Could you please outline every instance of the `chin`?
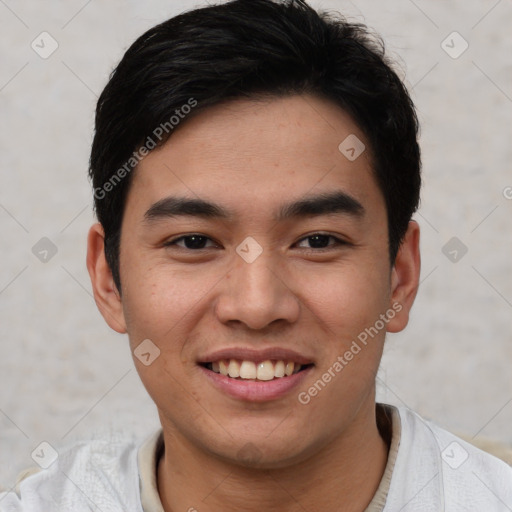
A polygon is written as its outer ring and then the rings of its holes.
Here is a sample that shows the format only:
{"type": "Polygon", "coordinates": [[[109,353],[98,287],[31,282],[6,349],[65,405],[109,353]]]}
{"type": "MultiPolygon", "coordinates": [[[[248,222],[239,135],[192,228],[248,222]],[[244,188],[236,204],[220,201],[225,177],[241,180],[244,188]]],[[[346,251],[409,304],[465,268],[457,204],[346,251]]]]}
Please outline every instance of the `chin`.
{"type": "Polygon", "coordinates": [[[286,441],[279,438],[269,442],[269,439],[257,439],[245,441],[237,441],[234,447],[232,438],[228,446],[220,447],[214,452],[215,456],[222,458],[226,463],[235,465],[249,469],[259,469],[264,470],[281,469],[295,465],[307,459],[308,457],[308,452],[314,453],[313,449],[309,450],[305,447],[299,446],[299,442],[305,440],[287,437],[286,441]]]}

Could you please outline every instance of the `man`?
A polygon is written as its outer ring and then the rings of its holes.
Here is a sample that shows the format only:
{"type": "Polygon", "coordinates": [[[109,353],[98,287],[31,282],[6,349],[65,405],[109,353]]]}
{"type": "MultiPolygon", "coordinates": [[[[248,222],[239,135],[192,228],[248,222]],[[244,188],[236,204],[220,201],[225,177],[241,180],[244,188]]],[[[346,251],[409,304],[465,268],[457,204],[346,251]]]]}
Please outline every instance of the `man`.
{"type": "Polygon", "coordinates": [[[407,410],[375,403],[375,380],[386,333],[404,330],[417,291],[420,270],[419,227],[411,218],[419,201],[420,169],[416,113],[406,90],[388,63],[381,46],[361,26],[316,13],[304,1],[237,0],[184,13],[148,31],[128,49],[98,101],[90,168],[98,221],[89,232],[87,262],[96,302],[107,323],[117,332],[127,333],[140,378],[157,406],[163,428],[141,446],[110,440],[79,444],[62,453],[50,469],[25,476],[15,491],[1,497],[0,508],[6,511],[90,510],[127,511],[372,511],[512,511],[512,468],[407,410]]]}

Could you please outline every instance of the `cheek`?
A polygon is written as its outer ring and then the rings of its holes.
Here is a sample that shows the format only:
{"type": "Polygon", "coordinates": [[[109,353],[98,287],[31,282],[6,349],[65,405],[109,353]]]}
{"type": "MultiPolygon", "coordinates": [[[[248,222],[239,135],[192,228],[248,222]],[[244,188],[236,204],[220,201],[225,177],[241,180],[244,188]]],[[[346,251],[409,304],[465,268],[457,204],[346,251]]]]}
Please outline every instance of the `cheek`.
{"type": "Polygon", "coordinates": [[[141,380],[148,392],[159,408],[165,408],[165,403],[184,404],[186,402],[181,383],[185,380],[182,353],[191,328],[195,323],[201,307],[201,298],[208,289],[207,283],[185,272],[171,271],[170,266],[162,263],[152,265],[132,265],[131,271],[125,279],[123,304],[133,358],[141,380]],[[152,357],[157,356],[149,364],[137,357],[137,352],[144,353],[150,352],[152,357]],[[152,342],[142,352],[138,347],[145,347],[146,339],[152,342]],[[165,385],[165,398],[161,395],[165,385]]]}
{"type": "Polygon", "coordinates": [[[298,293],[313,314],[323,323],[328,326],[332,334],[341,335],[341,339],[357,336],[360,331],[373,324],[380,314],[384,312],[388,304],[389,298],[389,278],[387,269],[378,265],[362,265],[358,263],[344,263],[327,268],[309,272],[299,273],[294,279],[298,293]]]}
{"type": "Polygon", "coordinates": [[[319,423],[333,425],[332,435],[340,425],[346,423],[358,404],[370,398],[381,356],[386,329],[385,324],[380,315],[385,314],[388,308],[389,282],[387,267],[355,264],[341,266],[329,276],[304,278],[300,286],[309,291],[309,302],[308,307],[314,315],[317,325],[327,327],[317,375],[309,388],[300,389],[299,403],[305,405],[311,417],[316,418],[319,423]]]}
{"type": "Polygon", "coordinates": [[[151,265],[133,265],[123,284],[123,306],[128,329],[132,343],[136,343],[138,339],[150,338],[167,351],[172,348],[168,346],[170,339],[174,340],[172,350],[179,351],[179,339],[184,338],[180,334],[191,325],[202,311],[202,307],[206,302],[209,291],[214,287],[219,275],[212,275],[202,272],[198,269],[173,268],[164,262],[151,265]]]}

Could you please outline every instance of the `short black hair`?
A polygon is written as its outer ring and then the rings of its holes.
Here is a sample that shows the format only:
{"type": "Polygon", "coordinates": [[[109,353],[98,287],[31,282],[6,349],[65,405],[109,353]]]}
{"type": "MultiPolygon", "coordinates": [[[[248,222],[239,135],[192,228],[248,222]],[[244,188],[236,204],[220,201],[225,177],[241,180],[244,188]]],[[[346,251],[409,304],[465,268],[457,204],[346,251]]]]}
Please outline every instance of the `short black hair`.
{"type": "Polygon", "coordinates": [[[165,143],[182,119],[230,99],[264,96],[278,96],[308,93],[330,100],[349,114],[365,135],[370,145],[373,171],[385,201],[388,219],[389,257],[392,265],[411,218],[419,203],[421,158],[418,142],[418,122],[413,103],[405,87],[385,55],[384,43],[363,24],[349,22],[339,14],[315,12],[304,0],[234,0],[226,3],[198,8],[178,15],[148,30],[131,45],[112,74],[97,103],[94,138],[90,158],[89,174],[93,182],[96,214],[105,231],[105,255],[117,287],[121,291],[119,268],[120,235],[124,208],[133,170],[148,151],[165,143]]]}

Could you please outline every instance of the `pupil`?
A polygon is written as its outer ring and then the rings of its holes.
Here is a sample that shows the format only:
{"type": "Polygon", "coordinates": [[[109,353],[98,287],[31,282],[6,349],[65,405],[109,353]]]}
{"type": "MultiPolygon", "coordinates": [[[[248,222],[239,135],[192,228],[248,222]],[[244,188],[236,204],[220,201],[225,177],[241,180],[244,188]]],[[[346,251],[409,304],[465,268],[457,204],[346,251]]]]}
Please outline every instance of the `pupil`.
{"type": "Polygon", "coordinates": [[[189,249],[199,249],[204,248],[205,243],[206,241],[206,237],[202,236],[193,235],[185,238],[185,246],[189,249]]]}
{"type": "Polygon", "coordinates": [[[330,235],[315,235],[310,237],[309,238],[310,242],[310,246],[314,248],[323,248],[328,246],[328,242],[330,235]]]}

